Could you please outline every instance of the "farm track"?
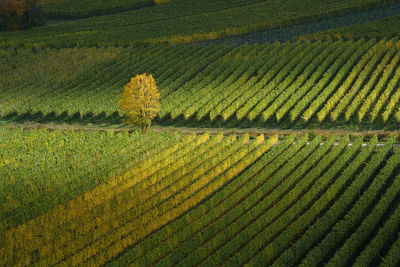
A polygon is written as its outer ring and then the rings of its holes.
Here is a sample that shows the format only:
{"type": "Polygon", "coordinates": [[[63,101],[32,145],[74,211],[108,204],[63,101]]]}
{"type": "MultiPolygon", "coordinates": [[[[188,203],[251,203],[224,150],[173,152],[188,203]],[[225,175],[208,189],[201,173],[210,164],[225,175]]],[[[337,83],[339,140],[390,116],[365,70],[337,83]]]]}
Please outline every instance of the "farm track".
{"type": "Polygon", "coordinates": [[[285,27],[247,34],[232,37],[200,42],[199,43],[206,45],[229,44],[233,44],[240,45],[246,43],[251,44],[258,43],[260,44],[268,42],[279,42],[294,41],[300,36],[342,27],[369,22],[393,16],[400,15],[400,4],[399,4],[389,6],[376,9],[334,18],[326,19],[321,21],[302,24],[285,27]]]}
{"type": "MultiPolygon", "coordinates": [[[[155,132],[180,132],[184,135],[200,134],[208,133],[211,135],[217,135],[222,133],[224,136],[235,135],[240,135],[247,134],[251,137],[255,137],[262,134],[266,136],[278,135],[280,137],[284,137],[292,135],[302,135],[306,134],[326,136],[334,135],[341,136],[348,135],[356,137],[357,136],[363,136],[365,141],[366,140],[373,136],[378,136],[379,140],[386,141],[391,136],[395,135],[400,136],[400,130],[389,131],[381,130],[356,131],[352,130],[334,129],[274,129],[252,128],[221,128],[189,127],[168,126],[154,125],[150,128],[155,132]]],[[[139,130],[136,126],[129,126],[125,124],[89,124],[85,125],[81,124],[53,123],[37,123],[33,122],[17,123],[12,122],[8,123],[0,123],[0,128],[16,129],[21,128],[25,130],[38,129],[69,131],[69,130],[82,131],[86,131],[90,132],[95,131],[111,131],[118,132],[139,130]]],[[[395,145],[396,148],[399,145],[395,145]]]]}

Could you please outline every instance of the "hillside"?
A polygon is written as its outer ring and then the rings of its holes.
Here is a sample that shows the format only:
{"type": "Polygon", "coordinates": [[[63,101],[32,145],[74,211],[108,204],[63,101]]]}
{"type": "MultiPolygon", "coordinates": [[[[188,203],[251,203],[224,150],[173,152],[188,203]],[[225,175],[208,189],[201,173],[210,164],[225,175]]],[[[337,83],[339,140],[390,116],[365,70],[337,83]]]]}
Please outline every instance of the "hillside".
{"type": "Polygon", "coordinates": [[[248,135],[224,137],[220,134],[183,137],[168,135],[148,143],[142,137],[123,134],[92,134],[86,137],[83,133],[3,130],[1,135],[19,143],[29,141],[19,147],[31,148],[45,142],[46,153],[37,155],[27,151],[24,157],[13,162],[3,162],[9,171],[13,164],[19,170],[5,175],[5,181],[15,180],[1,190],[9,196],[2,206],[9,209],[0,215],[7,217],[6,224],[1,226],[1,264],[75,265],[80,263],[86,265],[141,265],[186,266],[196,264],[207,266],[216,264],[237,265],[247,263],[254,265],[273,263],[278,266],[300,263],[304,265],[320,265],[323,261],[333,265],[374,263],[391,264],[399,257],[395,236],[399,222],[399,186],[400,150],[393,152],[394,137],[378,149],[376,136],[365,144],[361,136],[351,140],[345,135],[336,142],[336,136],[310,138],[306,135],[281,139],[275,136],[265,139],[262,135],[250,141],[248,135]],[[80,158],[92,161],[92,157],[102,157],[103,150],[108,152],[104,160],[111,162],[116,156],[109,145],[98,150],[96,142],[115,144],[114,151],[134,153],[128,156],[134,165],[116,176],[100,179],[96,171],[106,172],[111,167],[97,162],[82,177],[80,158]],[[69,152],[78,155],[55,172],[51,162],[42,161],[50,152],[57,159],[63,154],[61,142],[73,147],[76,142],[83,142],[82,138],[89,138],[92,147],[85,151],[69,152]],[[29,184],[24,169],[28,167],[27,163],[41,165],[42,173],[30,173],[29,184]],[[43,178],[56,180],[68,173],[69,180],[43,185],[43,178]],[[138,144],[146,144],[148,152],[138,150],[138,144]],[[27,204],[36,209],[29,208],[29,218],[23,212],[27,204]],[[39,190],[22,191],[23,195],[15,193],[29,187],[39,190]],[[385,251],[388,242],[394,244],[391,250],[385,251]],[[12,203],[22,203],[12,211],[12,203]],[[380,261],[370,251],[380,254],[380,261]],[[47,195],[51,191],[64,193],[47,195]],[[45,185],[47,194],[41,193],[45,185]],[[122,149],[129,142],[131,147],[122,149]],[[53,205],[60,201],[66,204],[53,205]],[[82,182],[88,185],[82,189],[82,182]],[[30,198],[32,202],[23,205],[30,198]],[[51,176],[43,176],[47,171],[51,176]],[[17,221],[18,227],[12,228],[17,221]]]}
{"type": "Polygon", "coordinates": [[[396,37],[391,39],[362,39],[358,41],[336,41],[232,46],[220,45],[206,47],[198,45],[172,47],[110,48],[39,49],[34,51],[27,49],[7,49],[2,51],[3,56],[0,60],[2,92],[0,96],[0,113],[11,118],[19,113],[26,120],[52,120],[51,117],[63,116],[67,119],[82,120],[102,114],[106,117],[111,116],[111,121],[118,119],[119,99],[124,85],[136,74],[146,72],[155,75],[161,94],[161,110],[156,123],[167,125],[200,124],[211,126],[246,127],[250,126],[283,128],[292,126],[306,128],[339,126],[345,123],[350,129],[356,125],[362,129],[396,129],[400,119],[400,95],[397,89],[400,85],[399,58],[400,40],[396,37]],[[8,65],[11,56],[15,65],[8,65]]]}
{"type": "Polygon", "coordinates": [[[379,38],[396,36],[400,36],[400,16],[391,16],[386,18],[373,21],[350,26],[347,26],[329,30],[327,31],[316,32],[316,33],[299,37],[300,40],[320,40],[348,38],[352,39],[365,38],[379,38]]]}
{"type": "MultiPolygon", "coordinates": [[[[46,25],[24,30],[0,32],[0,266],[308,266],[374,266],[395,267],[400,265],[400,25],[400,1],[394,0],[85,0],[42,0],[42,9],[46,25]],[[135,85],[152,85],[153,93],[140,92],[130,96],[124,91],[124,101],[141,101],[151,95],[157,115],[147,132],[131,124],[120,108],[121,95],[128,82],[133,80],[135,85]],[[154,82],[131,78],[143,73],[152,74],[159,91],[160,104],[154,82]]],[[[1,0],[0,6],[22,4],[26,1],[1,0]]],[[[149,103],[144,103],[130,114],[144,114],[149,103]]],[[[0,23],[8,18],[0,12],[0,23]]]]}
{"type": "Polygon", "coordinates": [[[61,19],[66,19],[83,18],[92,16],[97,15],[97,16],[110,14],[128,10],[137,9],[154,5],[158,3],[165,2],[169,2],[167,1],[157,0],[159,1],[149,0],[116,0],[112,1],[106,0],[44,0],[40,3],[42,4],[42,9],[46,17],[50,18],[61,19]]]}
{"type": "Polygon", "coordinates": [[[0,47],[41,47],[45,46],[56,47],[91,46],[101,46],[108,45],[128,46],[142,44],[160,44],[165,43],[178,44],[243,34],[320,20],[327,18],[345,15],[382,6],[382,4],[398,3],[398,1],[364,0],[351,1],[347,0],[336,0],[332,1],[310,0],[301,1],[295,0],[271,0],[267,1],[255,0],[219,0],[215,1],[203,0],[175,0],[169,3],[105,16],[96,16],[85,19],[68,21],[24,31],[9,33],[0,33],[0,47]]]}

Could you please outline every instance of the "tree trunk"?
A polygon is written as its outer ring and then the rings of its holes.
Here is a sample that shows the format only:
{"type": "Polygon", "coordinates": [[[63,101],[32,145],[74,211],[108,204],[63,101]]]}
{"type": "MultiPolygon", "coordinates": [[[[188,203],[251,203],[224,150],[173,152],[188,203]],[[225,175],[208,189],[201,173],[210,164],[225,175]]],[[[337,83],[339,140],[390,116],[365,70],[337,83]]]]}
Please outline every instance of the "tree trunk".
{"type": "Polygon", "coordinates": [[[141,133],[143,134],[147,133],[149,129],[148,125],[144,124],[142,124],[141,129],[141,133]]]}

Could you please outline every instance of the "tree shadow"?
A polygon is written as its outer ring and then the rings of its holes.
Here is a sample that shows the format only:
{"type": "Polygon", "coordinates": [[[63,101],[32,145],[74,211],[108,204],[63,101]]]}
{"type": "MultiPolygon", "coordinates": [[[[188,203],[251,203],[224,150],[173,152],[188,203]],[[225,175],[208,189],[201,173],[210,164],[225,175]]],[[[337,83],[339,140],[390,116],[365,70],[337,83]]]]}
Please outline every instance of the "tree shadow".
{"type": "Polygon", "coordinates": [[[202,128],[223,128],[227,129],[232,128],[246,129],[250,128],[273,129],[289,130],[287,129],[298,130],[307,129],[311,130],[315,129],[334,130],[347,130],[358,131],[379,130],[388,131],[399,130],[399,124],[393,117],[385,123],[379,117],[374,123],[370,123],[368,119],[366,119],[360,124],[355,115],[347,122],[344,117],[335,122],[327,119],[320,123],[315,115],[308,121],[304,121],[299,117],[292,121],[289,114],[287,114],[278,121],[275,116],[271,116],[267,121],[260,114],[250,121],[247,117],[239,120],[233,115],[225,121],[221,116],[217,116],[212,122],[209,118],[208,115],[199,120],[195,112],[190,118],[185,118],[181,115],[173,119],[169,114],[163,118],[156,118],[154,122],[155,124],[163,126],[189,127],[202,128]]]}
{"type": "Polygon", "coordinates": [[[65,111],[58,114],[55,111],[45,114],[41,111],[33,113],[32,112],[18,113],[14,112],[0,117],[0,120],[11,122],[22,123],[28,122],[45,123],[66,123],[87,125],[88,124],[104,124],[108,125],[121,124],[122,122],[122,118],[117,111],[111,114],[107,114],[106,112],[102,112],[98,114],[94,114],[93,112],[82,114],[78,112],[71,114],[65,111]]]}
{"type": "MultiPolygon", "coordinates": [[[[288,129],[297,130],[305,129],[344,130],[362,131],[371,130],[381,130],[385,131],[399,130],[399,124],[394,118],[390,118],[387,122],[383,122],[379,117],[373,124],[367,122],[359,123],[355,117],[348,121],[342,118],[335,122],[328,119],[320,123],[315,116],[307,122],[297,118],[295,121],[291,121],[290,116],[286,115],[278,122],[274,116],[265,121],[260,114],[251,121],[246,117],[240,120],[233,116],[226,120],[218,115],[212,122],[207,115],[199,120],[195,114],[187,119],[182,115],[173,119],[170,115],[161,118],[157,117],[153,122],[152,125],[164,126],[196,128],[223,128],[227,129],[232,128],[246,129],[250,128],[271,129],[279,129],[284,130],[288,129]]],[[[90,112],[83,114],[79,112],[71,114],[66,111],[60,113],[52,112],[45,114],[39,111],[34,113],[30,112],[22,113],[11,113],[0,117],[0,121],[21,123],[34,122],[43,124],[52,123],[80,124],[82,125],[95,124],[105,126],[113,126],[123,124],[123,117],[116,111],[110,114],[103,112],[97,114],[90,112]]]]}

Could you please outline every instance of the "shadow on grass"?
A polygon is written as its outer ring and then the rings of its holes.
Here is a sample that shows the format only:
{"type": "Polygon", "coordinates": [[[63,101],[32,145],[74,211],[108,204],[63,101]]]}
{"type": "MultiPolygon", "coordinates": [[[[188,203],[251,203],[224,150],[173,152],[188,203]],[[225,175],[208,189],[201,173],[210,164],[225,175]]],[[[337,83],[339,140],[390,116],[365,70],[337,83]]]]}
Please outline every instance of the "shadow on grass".
{"type": "Polygon", "coordinates": [[[386,131],[393,131],[400,130],[400,124],[392,117],[386,124],[379,116],[373,124],[369,123],[369,118],[365,118],[363,122],[359,123],[355,115],[348,122],[342,116],[338,121],[334,122],[328,119],[320,123],[315,116],[310,120],[306,122],[299,118],[292,122],[288,113],[279,121],[273,116],[266,121],[259,115],[251,121],[246,117],[239,121],[234,115],[225,121],[221,116],[217,116],[212,122],[207,115],[200,120],[198,120],[195,113],[193,116],[186,120],[182,115],[176,118],[172,118],[168,115],[163,118],[157,118],[154,122],[155,124],[163,126],[189,127],[200,128],[232,128],[245,129],[252,128],[289,130],[316,129],[328,130],[331,129],[357,131],[379,130],[386,131]]]}
{"type": "Polygon", "coordinates": [[[45,114],[40,112],[33,113],[29,112],[19,114],[17,113],[12,113],[7,115],[0,118],[0,120],[11,122],[22,123],[28,122],[47,123],[63,123],[80,124],[85,125],[90,123],[93,124],[110,124],[108,125],[121,124],[122,122],[121,117],[117,111],[111,114],[107,114],[104,112],[98,114],[94,114],[91,112],[84,114],[78,112],[71,114],[64,112],[59,114],[52,112],[45,114]]]}

